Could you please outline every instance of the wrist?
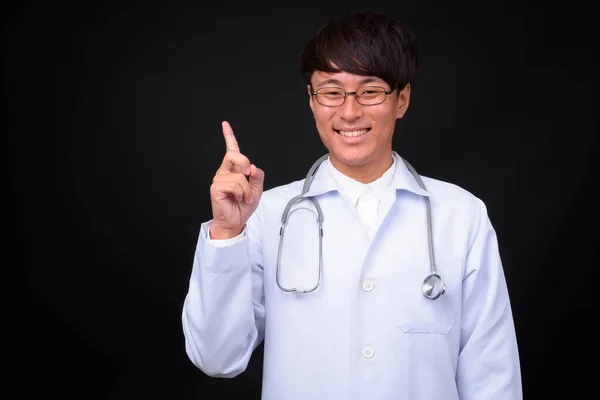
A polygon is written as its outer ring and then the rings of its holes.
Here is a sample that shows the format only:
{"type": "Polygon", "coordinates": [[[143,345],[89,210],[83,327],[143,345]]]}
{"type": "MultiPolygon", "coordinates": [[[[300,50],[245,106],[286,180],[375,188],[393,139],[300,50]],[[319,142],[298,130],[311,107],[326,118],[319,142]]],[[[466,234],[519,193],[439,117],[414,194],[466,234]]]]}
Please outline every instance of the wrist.
{"type": "Polygon", "coordinates": [[[214,240],[224,240],[233,238],[237,236],[242,232],[244,227],[234,228],[227,228],[221,227],[214,223],[209,227],[209,237],[214,240]]]}

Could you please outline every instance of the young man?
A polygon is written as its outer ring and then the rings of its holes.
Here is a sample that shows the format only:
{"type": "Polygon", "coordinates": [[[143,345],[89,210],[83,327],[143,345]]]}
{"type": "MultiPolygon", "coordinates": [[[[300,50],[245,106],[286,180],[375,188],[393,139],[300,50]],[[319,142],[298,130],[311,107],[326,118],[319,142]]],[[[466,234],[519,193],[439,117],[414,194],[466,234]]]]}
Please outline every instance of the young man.
{"type": "Polygon", "coordinates": [[[391,148],[396,120],[403,117],[410,103],[410,83],[419,65],[414,39],[399,23],[386,16],[366,12],[352,15],[324,26],[308,44],[302,58],[302,70],[306,77],[309,101],[321,139],[328,150],[304,179],[263,192],[264,173],[241,152],[229,123],[222,122],[227,151],[211,187],[213,219],[202,224],[182,318],[188,356],[195,365],[211,377],[233,377],[244,371],[255,348],[264,340],[263,400],[389,399],[448,400],[458,399],[517,400],[522,398],[519,358],[508,292],[499,255],[497,239],[482,201],[455,185],[421,176],[391,148]]]}

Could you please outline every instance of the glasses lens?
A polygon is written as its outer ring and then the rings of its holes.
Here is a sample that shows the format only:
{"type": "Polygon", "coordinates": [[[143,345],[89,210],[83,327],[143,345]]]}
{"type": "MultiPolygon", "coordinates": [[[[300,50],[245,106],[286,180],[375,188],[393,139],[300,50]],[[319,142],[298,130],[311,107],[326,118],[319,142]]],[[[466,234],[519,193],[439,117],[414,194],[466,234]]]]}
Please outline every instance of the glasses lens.
{"type": "Polygon", "coordinates": [[[317,98],[318,102],[324,105],[329,106],[335,106],[343,104],[344,100],[344,95],[345,95],[344,91],[338,88],[322,88],[317,91],[317,98]]]}
{"type": "Polygon", "coordinates": [[[359,103],[366,105],[375,105],[381,103],[385,100],[385,89],[378,87],[364,87],[357,90],[357,95],[359,103]]]}

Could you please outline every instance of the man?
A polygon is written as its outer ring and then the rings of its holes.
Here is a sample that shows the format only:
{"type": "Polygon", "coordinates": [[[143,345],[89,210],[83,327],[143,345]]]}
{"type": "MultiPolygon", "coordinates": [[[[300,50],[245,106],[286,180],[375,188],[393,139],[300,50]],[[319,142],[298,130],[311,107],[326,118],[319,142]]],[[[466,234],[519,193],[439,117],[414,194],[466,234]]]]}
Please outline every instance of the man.
{"type": "Polygon", "coordinates": [[[182,318],[187,353],[191,361],[210,377],[233,377],[244,371],[255,348],[264,340],[263,400],[399,399],[420,400],[458,399],[513,400],[522,398],[519,358],[508,292],[495,234],[482,201],[457,186],[419,175],[391,147],[396,120],[404,116],[410,103],[411,83],[419,64],[414,38],[397,22],[384,15],[364,11],[325,25],[309,43],[302,57],[302,71],[306,76],[309,102],[321,140],[329,151],[304,180],[263,191],[264,172],[244,156],[227,121],[222,123],[227,152],[210,188],[213,219],[202,224],[182,318]]]}

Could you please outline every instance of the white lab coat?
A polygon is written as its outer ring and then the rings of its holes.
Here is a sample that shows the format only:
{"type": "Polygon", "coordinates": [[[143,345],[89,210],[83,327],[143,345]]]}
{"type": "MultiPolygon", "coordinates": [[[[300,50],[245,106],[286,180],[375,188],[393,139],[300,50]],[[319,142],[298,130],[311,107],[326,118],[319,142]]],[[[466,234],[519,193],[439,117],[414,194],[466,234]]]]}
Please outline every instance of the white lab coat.
{"type": "MultiPolygon", "coordinates": [[[[302,191],[302,180],[265,191],[240,240],[224,247],[211,244],[208,239],[209,221],[202,223],[182,317],[187,354],[192,362],[207,375],[215,377],[233,377],[244,371],[254,349],[264,340],[263,400],[379,400],[396,399],[419,400],[521,400],[522,396],[519,357],[509,298],[495,233],[482,200],[455,185],[422,176],[428,192],[422,191],[398,154],[394,153],[396,165],[392,183],[395,195],[381,204],[382,210],[376,233],[371,242],[355,213],[340,196],[326,160],[316,172],[308,194],[316,196],[324,214],[321,283],[316,291],[304,295],[281,292],[275,281],[281,216],[287,201],[302,191]],[[429,196],[432,208],[433,236],[437,270],[446,283],[446,293],[435,301],[423,298],[420,285],[430,271],[424,196],[429,196]]],[[[297,205],[285,230],[280,281],[283,286],[311,286],[318,279],[318,231],[312,203],[305,201],[297,205]]]]}

